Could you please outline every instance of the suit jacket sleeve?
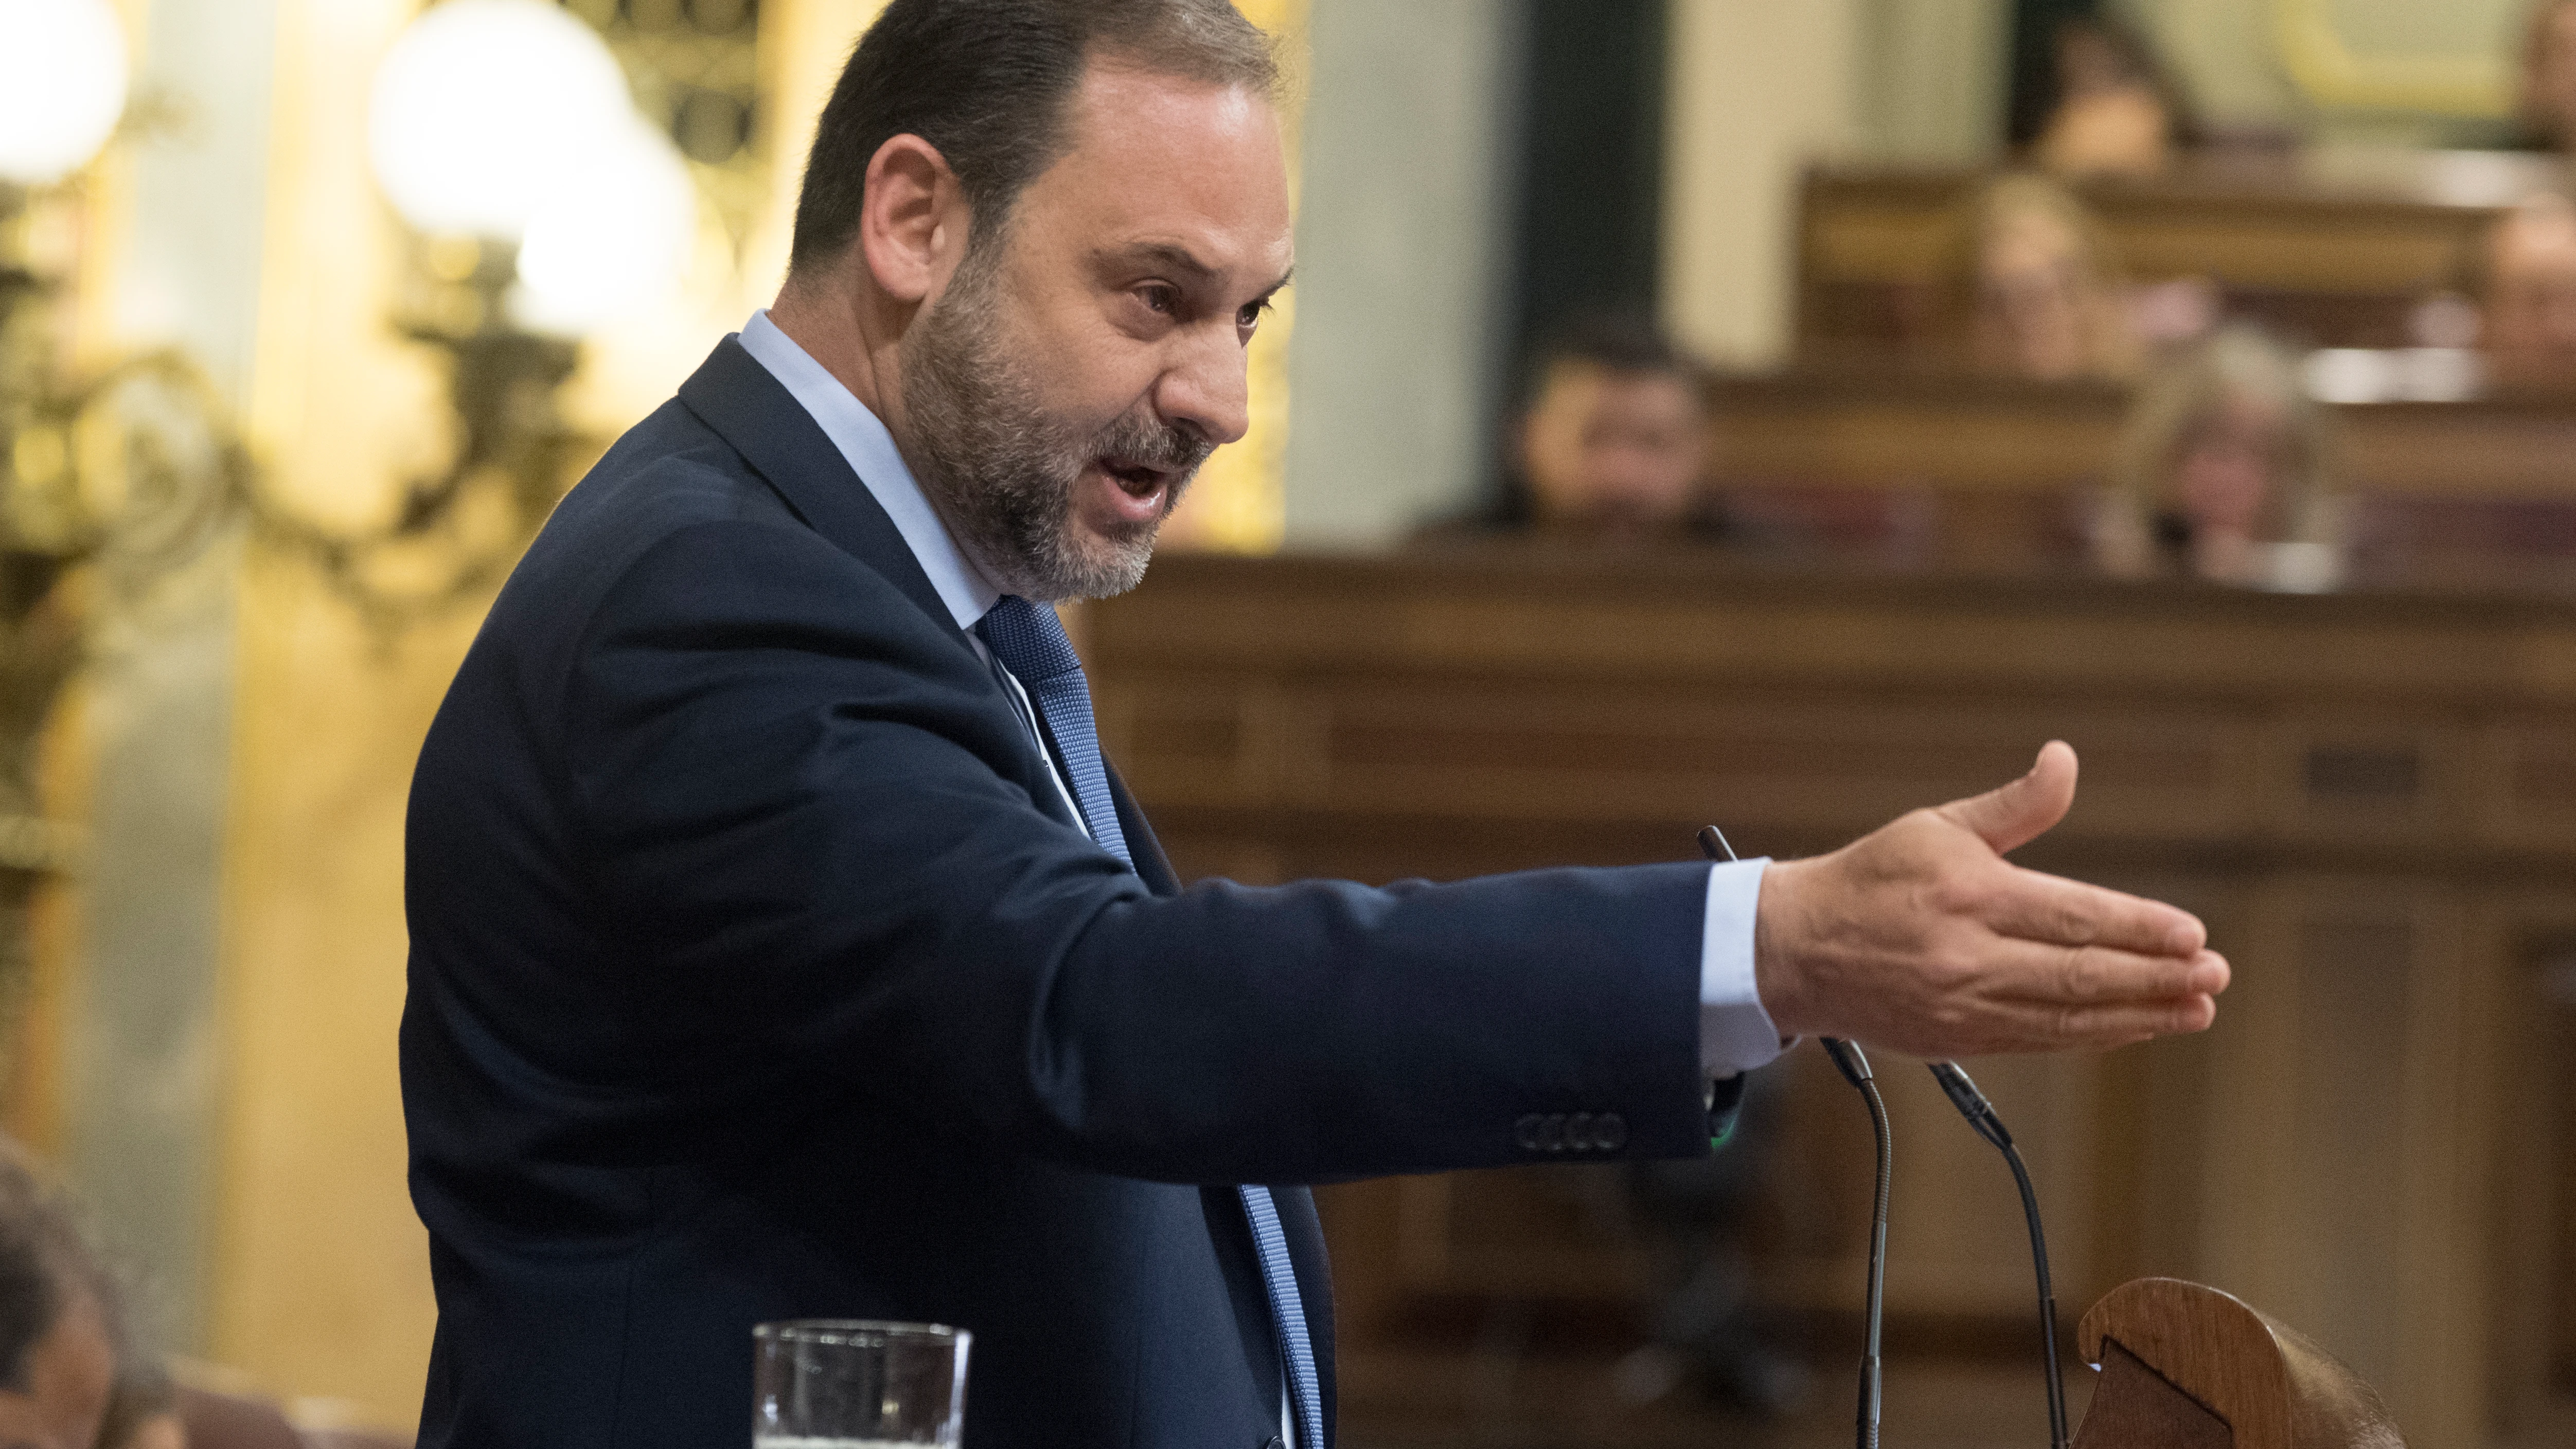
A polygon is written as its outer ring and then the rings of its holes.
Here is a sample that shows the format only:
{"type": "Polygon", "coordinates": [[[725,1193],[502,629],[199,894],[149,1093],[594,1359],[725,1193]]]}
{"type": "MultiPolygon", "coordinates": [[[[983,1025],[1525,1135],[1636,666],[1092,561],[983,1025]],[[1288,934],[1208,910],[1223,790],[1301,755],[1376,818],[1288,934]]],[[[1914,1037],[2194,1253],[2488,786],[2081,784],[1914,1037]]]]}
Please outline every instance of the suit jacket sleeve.
{"type": "Polygon", "coordinates": [[[772,524],[719,521],[674,532],[628,566],[584,623],[563,684],[562,784],[583,837],[585,898],[624,963],[616,1059],[558,1066],[615,1091],[664,1091],[750,1110],[786,1091],[865,1095],[933,1124],[1091,1170],[1164,1180],[1293,1182],[1528,1161],[1513,1124],[1528,1112],[1619,1112],[1629,1127],[1625,1156],[1679,1156],[1708,1150],[1695,1028],[1705,865],[1547,871],[1439,885],[1312,883],[1260,890],[1217,880],[1159,897],[1078,830],[1044,813],[1014,776],[1025,741],[982,662],[876,573],[810,532],[772,524]]]}

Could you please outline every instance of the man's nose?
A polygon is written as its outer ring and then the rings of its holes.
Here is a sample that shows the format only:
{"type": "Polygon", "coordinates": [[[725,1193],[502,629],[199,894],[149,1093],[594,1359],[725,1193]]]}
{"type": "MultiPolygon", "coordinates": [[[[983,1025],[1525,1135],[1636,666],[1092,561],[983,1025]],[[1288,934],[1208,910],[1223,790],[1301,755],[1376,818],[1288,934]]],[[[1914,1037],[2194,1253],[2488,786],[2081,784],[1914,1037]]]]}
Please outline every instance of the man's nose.
{"type": "Polygon", "coordinates": [[[1238,441],[1249,429],[1248,351],[1230,326],[1224,329],[1195,329],[1158,382],[1156,405],[1166,422],[1193,426],[1214,446],[1238,441]]]}

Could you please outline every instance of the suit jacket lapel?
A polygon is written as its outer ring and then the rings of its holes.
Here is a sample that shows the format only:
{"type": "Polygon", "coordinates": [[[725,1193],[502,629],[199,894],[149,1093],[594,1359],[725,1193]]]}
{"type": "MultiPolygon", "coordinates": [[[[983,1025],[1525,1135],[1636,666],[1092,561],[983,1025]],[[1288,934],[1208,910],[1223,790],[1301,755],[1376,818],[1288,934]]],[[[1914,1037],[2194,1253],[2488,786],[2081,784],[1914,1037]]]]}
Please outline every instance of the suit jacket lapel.
{"type": "Polygon", "coordinates": [[[817,422],[776,379],[732,337],[725,338],[679,390],[680,400],[739,454],[800,518],[831,542],[882,573],[963,647],[972,648],[899,531],[817,422]]]}
{"type": "MultiPolygon", "coordinates": [[[[678,391],[683,404],[731,447],[801,520],[830,542],[886,577],[987,674],[991,673],[889,517],[822,428],[785,388],[732,337],[727,337],[678,391]]],[[[1050,767],[1038,744],[1014,729],[1025,744],[1021,783],[1043,814],[1077,825],[1050,782],[1050,767]]],[[[992,705],[1017,720],[1017,711],[997,678],[991,681],[992,705]]]]}

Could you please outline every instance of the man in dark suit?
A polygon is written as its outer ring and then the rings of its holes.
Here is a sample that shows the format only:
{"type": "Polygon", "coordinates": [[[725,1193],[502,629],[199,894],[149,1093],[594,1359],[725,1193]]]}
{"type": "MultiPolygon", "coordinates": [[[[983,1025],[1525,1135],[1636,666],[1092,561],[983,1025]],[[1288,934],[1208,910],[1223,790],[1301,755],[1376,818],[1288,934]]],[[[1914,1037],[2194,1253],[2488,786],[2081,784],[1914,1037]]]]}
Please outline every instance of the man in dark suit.
{"type": "Polygon", "coordinates": [[[1368,1174],[1705,1152],[1711,1107],[1793,1035],[1833,1031],[1928,1054],[2114,1042],[2206,1025],[2227,970],[2181,911],[2012,868],[1997,856],[2050,824],[2072,798],[2073,756],[2053,745],[2029,778],[1808,861],[1546,872],[1444,885],[1182,886],[1099,752],[1081,671],[1047,602],[1130,587],[1192,469],[1246,427],[1243,347],[1289,267],[1289,221],[1267,45],[1223,0],[894,0],[855,53],[817,129],[787,287],[570,493],[499,597],[423,747],[408,826],[412,975],[401,1048],[415,1200],[429,1231],[441,1314],[424,1409],[425,1446],[694,1446],[744,1442],[752,1324],[807,1315],[937,1320],[974,1330],[970,1444],[1325,1449],[1332,1404],[1330,1289],[1306,1182],[1368,1174]]]}

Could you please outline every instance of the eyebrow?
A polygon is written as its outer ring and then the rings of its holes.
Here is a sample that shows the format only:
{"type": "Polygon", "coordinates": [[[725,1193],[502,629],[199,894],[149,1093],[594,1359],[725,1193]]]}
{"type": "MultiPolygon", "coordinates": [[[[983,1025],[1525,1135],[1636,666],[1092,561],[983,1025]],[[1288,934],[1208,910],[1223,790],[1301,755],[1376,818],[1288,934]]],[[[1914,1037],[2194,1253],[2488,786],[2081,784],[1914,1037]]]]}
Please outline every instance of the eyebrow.
{"type": "MultiPolygon", "coordinates": [[[[1098,253],[1101,262],[1115,264],[1154,263],[1186,275],[1194,281],[1205,282],[1215,280],[1220,273],[1181,244],[1169,242],[1148,242],[1098,253]]],[[[1265,300],[1291,283],[1294,270],[1293,266],[1258,294],[1265,300]]]]}

